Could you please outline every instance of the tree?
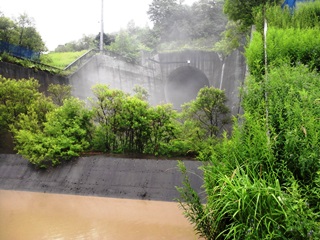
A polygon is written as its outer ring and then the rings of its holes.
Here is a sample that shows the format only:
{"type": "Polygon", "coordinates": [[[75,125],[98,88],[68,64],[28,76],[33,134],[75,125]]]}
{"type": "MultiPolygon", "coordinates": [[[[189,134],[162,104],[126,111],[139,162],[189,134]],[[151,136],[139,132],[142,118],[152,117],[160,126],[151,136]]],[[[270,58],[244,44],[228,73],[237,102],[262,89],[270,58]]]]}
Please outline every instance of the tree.
{"type": "Polygon", "coordinates": [[[106,152],[115,152],[118,147],[116,136],[117,135],[121,125],[119,122],[122,119],[118,116],[122,110],[124,100],[126,96],[121,90],[114,90],[110,89],[108,85],[95,85],[92,90],[95,96],[96,100],[91,100],[94,115],[94,119],[98,124],[94,134],[93,143],[95,149],[106,152]]]}
{"type": "Polygon", "coordinates": [[[264,6],[268,3],[273,4],[277,4],[281,1],[277,0],[249,0],[251,1],[243,0],[226,0],[225,3],[224,7],[224,11],[227,15],[229,19],[229,20],[237,22],[238,21],[241,23],[239,24],[245,28],[246,28],[250,26],[254,23],[254,14],[255,8],[264,6]]]}
{"type": "Polygon", "coordinates": [[[147,12],[151,21],[153,22],[156,28],[164,25],[168,24],[168,19],[170,19],[173,14],[174,10],[177,6],[177,0],[153,0],[151,4],[149,5],[149,9],[147,12]]]}
{"type": "Polygon", "coordinates": [[[27,48],[37,52],[42,52],[47,50],[47,49],[40,35],[34,27],[29,27],[24,30],[24,32],[23,37],[21,45],[27,48]]]}
{"type": "Polygon", "coordinates": [[[190,26],[191,24],[192,31],[191,35],[193,39],[200,38],[213,38],[218,39],[220,35],[224,31],[227,20],[222,10],[223,6],[223,1],[199,0],[192,5],[191,10],[192,11],[191,16],[190,26]]]}
{"type": "Polygon", "coordinates": [[[14,22],[10,19],[2,15],[1,17],[0,15],[0,41],[2,41],[10,43],[13,41],[14,37],[15,36],[17,32],[16,31],[14,22]]]}
{"type": "Polygon", "coordinates": [[[137,41],[133,37],[129,35],[127,31],[122,30],[116,37],[115,42],[113,42],[106,48],[110,51],[121,56],[122,57],[127,61],[131,63],[137,63],[140,56],[140,47],[137,41]]]}
{"type": "MultiPolygon", "coordinates": [[[[103,33],[103,40],[104,46],[108,46],[112,43],[115,42],[115,36],[111,34],[105,33],[103,33]]],[[[101,34],[100,32],[97,36],[96,34],[95,40],[95,44],[97,48],[98,48],[100,41],[100,34],[101,34]]]]}
{"type": "Polygon", "coordinates": [[[46,49],[44,42],[42,40],[40,35],[35,28],[35,26],[34,19],[30,17],[25,13],[24,14],[20,14],[20,15],[15,21],[16,27],[19,34],[18,33],[18,38],[16,44],[22,46],[23,46],[35,51],[45,51],[46,49]]]}
{"type": "Polygon", "coordinates": [[[169,35],[174,32],[172,31],[174,30],[179,30],[177,31],[181,30],[177,28],[177,23],[181,18],[178,17],[178,10],[183,5],[179,5],[176,0],[153,0],[153,1],[149,6],[148,14],[151,21],[153,22],[154,26],[154,30],[157,34],[159,39],[160,37],[161,41],[163,41],[169,39],[169,35]]]}
{"type": "Polygon", "coordinates": [[[203,128],[205,136],[214,137],[218,135],[226,124],[230,122],[229,109],[225,104],[227,100],[224,91],[210,87],[205,87],[200,90],[196,99],[190,102],[183,105],[183,113],[186,119],[191,119],[201,130],[203,128]]]}

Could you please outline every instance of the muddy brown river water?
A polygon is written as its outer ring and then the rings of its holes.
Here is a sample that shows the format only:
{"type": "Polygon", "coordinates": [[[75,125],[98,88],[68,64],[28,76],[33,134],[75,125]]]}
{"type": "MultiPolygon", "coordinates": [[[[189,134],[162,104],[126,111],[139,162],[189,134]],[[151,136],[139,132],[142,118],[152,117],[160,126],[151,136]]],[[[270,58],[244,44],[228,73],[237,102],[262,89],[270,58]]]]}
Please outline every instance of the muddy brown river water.
{"type": "Polygon", "coordinates": [[[75,239],[79,240],[88,239],[128,240],[161,239],[172,239],[179,240],[198,239],[193,231],[192,227],[184,217],[177,203],[172,202],[150,201],[122,199],[69,195],[14,191],[0,190],[0,240],[29,240],[75,239]]]}

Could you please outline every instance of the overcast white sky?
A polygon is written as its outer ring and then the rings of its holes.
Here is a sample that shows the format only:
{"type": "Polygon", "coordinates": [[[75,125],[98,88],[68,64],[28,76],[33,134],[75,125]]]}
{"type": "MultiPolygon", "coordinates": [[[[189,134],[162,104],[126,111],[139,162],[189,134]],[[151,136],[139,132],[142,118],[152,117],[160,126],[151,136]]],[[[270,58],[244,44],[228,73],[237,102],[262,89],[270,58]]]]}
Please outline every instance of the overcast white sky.
{"type": "MultiPolygon", "coordinates": [[[[18,17],[21,13],[26,13],[35,20],[36,28],[42,37],[49,50],[54,50],[60,44],[80,39],[83,35],[96,34],[100,33],[101,5],[101,0],[0,0],[0,10],[6,17],[13,18],[18,17]]],[[[151,25],[146,13],[152,0],[104,0],[104,32],[111,33],[126,27],[129,20],[134,20],[137,26],[144,26],[147,24],[151,25]]],[[[186,0],[185,4],[191,4],[197,0],[186,0]]]]}

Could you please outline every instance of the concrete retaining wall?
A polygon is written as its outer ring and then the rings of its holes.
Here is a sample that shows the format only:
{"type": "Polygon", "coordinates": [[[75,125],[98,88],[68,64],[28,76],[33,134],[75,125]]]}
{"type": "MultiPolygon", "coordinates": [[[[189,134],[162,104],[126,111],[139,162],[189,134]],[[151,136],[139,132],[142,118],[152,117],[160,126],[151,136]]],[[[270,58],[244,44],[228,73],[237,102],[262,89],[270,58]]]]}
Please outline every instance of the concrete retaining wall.
{"type": "Polygon", "coordinates": [[[27,79],[29,78],[33,78],[38,80],[40,85],[40,91],[42,92],[46,92],[50,84],[69,84],[69,82],[68,78],[58,75],[54,75],[48,72],[44,71],[36,70],[28,68],[25,68],[19,65],[14,64],[5,62],[0,62],[0,75],[4,76],[6,78],[16,79],[18,80],[23,78],[27,79]]]}
{"type": "MultiPolygon", "coordinates": [[[[97,196],[136,199],[156,200],[165,201],[171,201],[180,196],[174,186],[181,186],[181,175],[177,168],[177,161],[173,160],[158,160],[119,158],[114,158],[103,156],[82,157],[78,159],[52,169],[44,170],[36,169],[19,155],[11,154],[2,154],[0,157],[0,189],[9,190],[19,190],[41,192],[97,196]]],[[[195,161],[184,161],[189,172],[190,180],[194,188],[197,192],[201,192],[202,178],[202,173],[198,168],[203,163],[195,161]]]]}
{"type": "Polygon", "coordinates": [[[150,65],[144,67],[140,65],[131,64],[126,62],[121,59],[106,55],[94,55],[88,62],[69,77],[70,84],[72,87],[72,95],[84,100],[85,100],[89,97],[94,97],[91,88],[97,84],[105,84],[110,86],[110,88],[121,90],[128,93],[133,93],[134,86],[137,85],[144,87],[150,95],[149,102],[154,105],[159,103],[165,101],[164,94],[164,87],[160,77],[159,69],[154,66],[150,65]]]}

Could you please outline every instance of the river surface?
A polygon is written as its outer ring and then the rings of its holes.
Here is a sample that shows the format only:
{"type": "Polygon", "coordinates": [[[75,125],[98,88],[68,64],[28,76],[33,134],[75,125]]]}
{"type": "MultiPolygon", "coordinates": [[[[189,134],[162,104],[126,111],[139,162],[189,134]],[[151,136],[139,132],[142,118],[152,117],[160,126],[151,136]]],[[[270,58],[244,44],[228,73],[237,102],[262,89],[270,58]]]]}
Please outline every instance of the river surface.
{"type": "Polygon", "coordinates": [[[35,240],[39,239],[44,240],[50,240],[55,239],[60,240],[75,239],[79,240],[88,239],[128,240],[159,239],[170,239],[179,240],[198,239],[189,223],[184,217],[182,212],[177,203],[173,202],[150,201],[107,198],[87,196],[66,195],[16,191],[0,190],[0,240],[35,240]]]}

